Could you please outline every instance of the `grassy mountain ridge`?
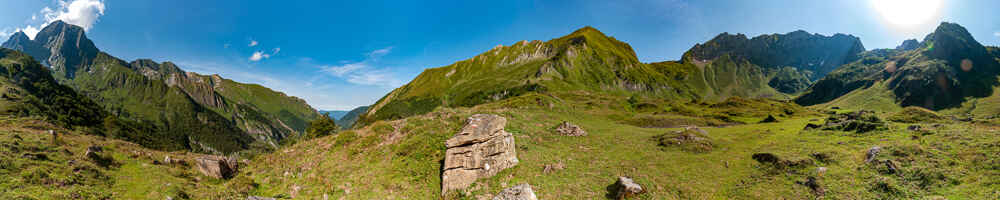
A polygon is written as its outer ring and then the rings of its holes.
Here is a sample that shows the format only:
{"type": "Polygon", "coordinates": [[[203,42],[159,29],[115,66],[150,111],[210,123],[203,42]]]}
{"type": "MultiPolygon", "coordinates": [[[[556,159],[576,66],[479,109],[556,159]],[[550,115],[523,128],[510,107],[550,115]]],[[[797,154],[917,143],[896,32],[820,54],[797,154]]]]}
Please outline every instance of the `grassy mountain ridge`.
{"type": "Polygon", "coordinates": [[[2,100],[0,100],[0,107],[3,113],[19,116],[41,116],[56,124],[68,127],[82,126],[86,127],[100,125],[108,114],[98,105],[89,99],[77,93],[70,88],[59,84],[50,74],[49,70],[38,63],[28,55],[8,49],[0,49],[0,86],[2,86],[2,100]]]}
{"type": "Polygon", "coordinates": [[[685,53],[682,60],[651,63],[640,63],[630,45],[610,37],[591,27],[585,27],[565,36],[547,41],[522,41],[510,46],[500,46],[469,59],[443,67],[427,69],[409,83],[393,91],[372,105],[359,124],[369,124],[377,120],[391,120],[429,112],[438,107],[467,107],[499,100],[532,92],[571,91],[610,93],[627,96],[632,94],[672,99],[680,101],[721,101],[734,96],[744,97],[788,99],[807,88],[813,79],[820,77],[842,63],[857,59],[855,54],[865,49],[856,37],[839,34],[830,37],[798,31],[787,34],[764,35],[749,39],[742,35],[722,34],[704,44],[698,44],[685,53]],[[787,58],[776,56],[784,53],[794,53],[787,58]]]}
{"type": "Polygon", "coordinates": [[[308,121],[320,115],[302,100],[255,84],[243,84],[215,75],[207,76],[183,71],[171,62],[158,63],[147,59],[126,62],[98,50],[79,27],[58,21],[44,28],[34,40],[27,39],[23,33],[16,34],[2,46],[26,51],[36,59],[53,67],[56,79],[98,102],[113,115],[129,120],[137,132],[129,138],[147,138],[135,141],[141,144],[164,149],[190,149],[208,152],[232,152],[249,148],[251,143],[259,142],[264,145],[274,147],[284,138],[298,136],[305,130],[308,121]],[[168,138],[163,140],[155,140],[150,138],[168,138]]]}

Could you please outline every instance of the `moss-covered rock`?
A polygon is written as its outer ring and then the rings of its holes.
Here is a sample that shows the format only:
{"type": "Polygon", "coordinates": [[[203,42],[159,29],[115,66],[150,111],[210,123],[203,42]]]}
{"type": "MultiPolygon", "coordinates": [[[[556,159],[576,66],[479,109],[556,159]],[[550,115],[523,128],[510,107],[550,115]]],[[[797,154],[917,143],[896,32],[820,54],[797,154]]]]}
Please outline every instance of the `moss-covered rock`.
{"type": "Polygon", "coordinates": [[[924,108],[910,106],[912,107],[907,107],[900,111],[892,115],[887,118],[889,121],[905,123],[928,123],[939,122],[946,119],[935,112],[924,108]]]}

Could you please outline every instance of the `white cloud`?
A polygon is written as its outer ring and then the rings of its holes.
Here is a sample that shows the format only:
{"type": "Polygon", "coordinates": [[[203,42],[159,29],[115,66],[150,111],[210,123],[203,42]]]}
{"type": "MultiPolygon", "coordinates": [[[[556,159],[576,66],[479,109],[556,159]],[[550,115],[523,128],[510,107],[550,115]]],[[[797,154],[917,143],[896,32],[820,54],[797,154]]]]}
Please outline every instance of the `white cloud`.
{"type": "Polygon", "coordinates": [[[1000,37],[1000,32],[996,32],[995,31],[994,36],[999,37],[1000,37]]]}
{"type": "Polygon", "coordinates": [[[402,81],[395,77],[389,70],[383,69],[379,69],[374,66],[380,58],[392,52],[393,47],[386,47],[388,48],[378,49],[366,54],[367,58],[359,62],[349,62],[334,66],[322,66],[320,71],[336,77],[343,78],[348,82],[354,84],[376,86],[388,88],[393,88],[402,85],[402,81]]]}
{"type": "Polygon", "coordinates": [[[265,54],[264,53],[260,51],[255,51],[249,59],[251,61],[259,61],[265,58],[270,57],[269,55],[265,54]]]}
{"type": "Polygon", "coordinates": [[[359,71],[355,73],[348,75],[347,80],[348,82],[361,85],[368,85],[379,86],[389,88],[394,88],[402,85],[402,81],[396,78],[387,70],[375,70],[373,71],[359,71]]]}
{"type": "Polygon", "coordinates": [[[255,40],[251,40],[248,46],[251,47],[257,46],[259,43],[259,42],[255,40]]]}
{"type": "Polygon", "coordinates": [[[74,0],[68,3],[65,1],[60,1],[60,8],[54,11],[50,9],[43,9],[43,13],[47,21],[61,20],[67,23],[81,26],[84,30],[88,30],[93,27],[94,23],[97,22],[100,16],[104,15],[105,7],[103,0],[74,0]]]}
{"type": "Polygon", "coordinates": [[[40,32],[40,28],[29,25],[24,28],[21,28],[17,29],[17,32],[24,32],[30,39],[34,39],[38,32],[40,32]]]}
{"type": "Polygon", "coordinates": [[[22,28],[17,28],[16,31],[23,31],[29,38],[33,39],[42,28],[55,21],[60,20],[66,23],[76,25],[82,27],[85,31],[89,31],[104,13],[106,8],[103,0],[74,0],[68,1],[58,0],[59,8],[55,9],[45,7],[36,14],[31,15],[32,22],[40,18],[44,20],[41,24],[35,25],[28,25],[22,28]]]}
{"type": "Polygon", "coordinates": [[[271,54],[264,53],[263,51],[255,51],[251,56],[249,59],[251,61],[260,61],[260,60],[269,58],[274,55],[275,55],[280,52],[281,49],[279,48],[274,48],[271,54]]]}
{"type": "Polygon", "coordinates": [[[333,66],[325,67],[321,70],[335,76],[340,77],[342,77],[348,73],[351,72],[368,67],[366,64],[362,63],[350,63],[338,66],[333,66]]]}

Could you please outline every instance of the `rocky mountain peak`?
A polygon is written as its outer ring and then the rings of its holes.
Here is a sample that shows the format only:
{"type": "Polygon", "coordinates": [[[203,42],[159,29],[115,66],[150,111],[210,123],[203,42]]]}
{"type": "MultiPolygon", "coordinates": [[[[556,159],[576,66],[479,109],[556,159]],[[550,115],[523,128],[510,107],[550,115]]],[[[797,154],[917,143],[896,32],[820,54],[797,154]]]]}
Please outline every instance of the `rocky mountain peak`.
{"type": "Polygon", "coordinates": [[[22,41],[28,41],[32,40],[22,31],[19,31],[11,35],[11,36],[6,43],[12,43],[10,42],[17,43],[18,43],[22,41]]]}
{"type": "Polygon", "coordinates": [[[915,39],[910,39],[906,40],[900,45],[896,47],[896,50],[907,51],[919,48],[920,47],[920,43],[915,39]]]}
{"type": "Polygon", "coordinates": [[[73,79],[76,70],[90,64],[97,56],[100,51],[93,42],[86,37],[84,29],[78,26],[56,20],[45,27],[36,35],[34,40],[30,40],[22,31],[11,36],[10,40],[4,43],[2,47],[23,51],[30,55],[41,63],[51,66],[54,70],[57,77],[73,79]]]}
{"type": "Polygon", "coordinates": [[[840,66],[858,59],[858,54],[865,51],[860,39],[852,35],[838,34],[831,36],[826,36],[818,34],[812,34],[801,30],[783,34],[776,34],[762,35],[748,39],[744,34],[737,34],[723,33],[703,44],[697,44],[684,54],[683,61],[688,62],[694,61],[703,62],[711,61],[724,55],[728,55],[730,59],[746,61],[764,68],[772,68],[793,67],[799,70],[811,71],[815,73],[814,79],[821,77],[840,66]]]}
{"type": "Polygon", "coordinates": [[[987,49],[977,41],[973,37],[964,27],[953,23],[943,22],[938,26],[934,32],[925,37],[923,46],[927,49],[926,54],[932,58],[946,60],[951,66],[958,66],[964,60],[970,60],[974,62],[978,61],[983,62],[989,62],[989,58],[987,49]]]}

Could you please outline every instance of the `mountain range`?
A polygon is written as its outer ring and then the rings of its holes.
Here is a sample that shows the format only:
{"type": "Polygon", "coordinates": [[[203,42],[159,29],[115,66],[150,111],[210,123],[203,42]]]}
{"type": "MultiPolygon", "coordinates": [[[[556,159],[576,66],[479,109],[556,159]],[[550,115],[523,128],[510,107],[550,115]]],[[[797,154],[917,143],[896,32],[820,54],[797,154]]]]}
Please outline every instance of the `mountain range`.
{"type": "Polygon", "coordinates": [[[698,44],[682,55],[682,60],[648,63],[639,62],[632,47],[591,27],[585,27],[569,35],[548,41],[522,41],[510,46],[500,46],[472,58],[447,66],[426,70],[409,83],[393,91],[375,103],[362,118],[363,124],[378,120],[397,119],[428,112],[439,106],[471,106],[516,96],[531,92],[543,92],[549,90],[574,90],[604,93],[632,93],[661,98],[688,101],[719,101],[736,96],[744,97],[789,99],[806,90],[813,82],[842,65],[859,59],[858,54],[866,50],[857,37],[841,34],[826,36],[799,31],[783,34],[762,35],[749,39],[744,35],[723,33],[703,44],[698,44]]]}
{"type": "Polygon", "coordinates": [[[962,25],[944,22],[922,40],[905,40],[896,48],[866,50],[858,37],[842,34],[827,36],[800,31],[751,37],[724,32],[703,43],[696,44],[675,61],[641,62],[630,45],[589,26],[547,41],[523,41],[497,47],[468,59],[426,70],[410,82],[390,92],[370,106],[340,112],[335,123],[298,98],[254,84],[239,83],[219,76],[186,72],[172,62],[141,59],[127,62],[99,50],[79,26],[56,21],[43,28],[33,40],[19,31],[0,48],[0,113],[14,117],[0,118],[0,175],[14,177],[0,181],[0,197],[163,199],[347,198],[352,199],[488,199],[514,185],[528,183],[544,199],[616,198],[624,178],[646,190],[635,194],[641,199],[669,198],[699,199],[996,199],[1000,148],[995,132],[1000,126],[1000,48],[979,44],[962,25]],[[513,165],[474,175],[468,186],[449,191],[447,170],[488,171],[500,154],[513,156],[513,165]],[[450,165],[484,165],[480,168],[446,168],[450,165]],[[217,157],[221,154],[244,156],[247,160],[217,157]],[[449,146],[457,138],[475,142],[449,146]]]}
{"type": "Polygon", "coordinates": [[[80,27],[56,20],[42,29],[33,40],[22,32],[15,33],[2,47],[24,52],[51,69],[54,78],[101,105],[108,113],[130,123],[128,131],[123,131],[122,137],[149,147],[171,150],[192,150],[201,152],[230,153],[250,148],[254,145],[275,148],[283,139],[300,135],[305,129],[308,121],[318,117],[319,113],[300,99],[274,91],[260,85],[239,83],[216,75],[203,75],[184,71],[171,62],[158,63],[147,59],[126,62],[99,50],[80,27]]]}

